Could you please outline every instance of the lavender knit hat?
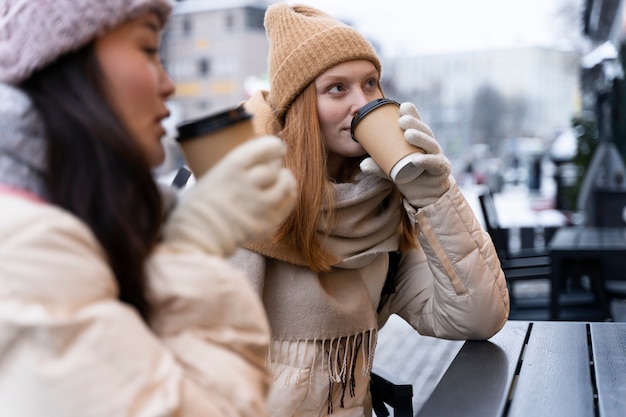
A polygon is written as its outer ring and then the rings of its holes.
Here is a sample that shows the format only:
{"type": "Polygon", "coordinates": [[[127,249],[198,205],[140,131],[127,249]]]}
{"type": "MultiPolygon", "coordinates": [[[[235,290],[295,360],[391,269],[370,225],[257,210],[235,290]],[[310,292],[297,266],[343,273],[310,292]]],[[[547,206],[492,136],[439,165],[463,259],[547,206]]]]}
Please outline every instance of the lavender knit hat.
{"type": "Polygon", "coordinates": [[[0,0],[0,82],[16,85],[26,79],[34,72],[53,62],[60,56],[80,48],[111,29],[150,10],[155,11],[164,23],[168,20],[172,9],[172,0],[0,0]]]}

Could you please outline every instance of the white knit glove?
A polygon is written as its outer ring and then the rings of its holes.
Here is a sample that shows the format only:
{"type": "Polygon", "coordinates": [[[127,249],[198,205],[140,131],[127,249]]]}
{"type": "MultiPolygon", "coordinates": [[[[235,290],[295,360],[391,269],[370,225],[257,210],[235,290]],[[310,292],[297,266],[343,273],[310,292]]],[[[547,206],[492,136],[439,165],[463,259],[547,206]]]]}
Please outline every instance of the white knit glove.
{"type": "Polygon", "coordinates": [[[178,247],[183,247],[192,245],[212,254],[220,256],[229,256],[239,245],[266,237],[282,223],[294,207],[297,191],[296,182],[291,172],[283,166],[283,159],[286,149],[285,144],[275,135],[249,140],[234,149],[204,175],[198,179],[191,189],[182,194],[180,203],[173,211],[164,228],[164,241],[178,247]]]}
{"type": "MultiPolygon", "coordinates": [[[[452,169],[449,160],[445,157],[430,128],[423,122],[419,113],[412,103],[406,102],[401,104],[400,111],[399,125],[404,131],[405,139],[411,144],[424,150],[425,154],[417,153],[412,156],[410,162],[415,166],[424,170],[417,178],[405,183],[395,185],[413,207],[421,208],[434,203],[450,188],[449,176],[452,169]]],[[[377,175],[388,178],[372,158],[368,156],[360,165],[363,172],[377,175]]]]}

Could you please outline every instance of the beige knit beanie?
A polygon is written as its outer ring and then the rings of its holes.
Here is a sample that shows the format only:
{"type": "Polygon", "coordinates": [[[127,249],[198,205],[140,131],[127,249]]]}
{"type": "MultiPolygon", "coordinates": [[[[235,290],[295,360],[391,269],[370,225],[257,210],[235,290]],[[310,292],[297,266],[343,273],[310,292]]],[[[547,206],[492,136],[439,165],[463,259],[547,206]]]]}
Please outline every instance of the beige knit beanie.
{"type": "Polygon", "coordinates": [[[299,4],[290,6],[284,3],[278,3],[269,7],[265,15],[265,26],[269,44],[270,103],[278,120],[282,122],[285,114],[291,104],[298,94],[319,75],[335,65],[352,60],[370,60],[380,73],[382,64],[372,46],[359,32],[329,15],[311,7],[299,4]]]}
{"type": "Polygon", "coordinates": [[[61,55],[80,48],[107,31],[150,10],[154,10],[165,24],[169,17],[173,4],[172,0],[0,0],[0,82],[11,84],[18,84],[36,71],[51,63],[61,55]]]}

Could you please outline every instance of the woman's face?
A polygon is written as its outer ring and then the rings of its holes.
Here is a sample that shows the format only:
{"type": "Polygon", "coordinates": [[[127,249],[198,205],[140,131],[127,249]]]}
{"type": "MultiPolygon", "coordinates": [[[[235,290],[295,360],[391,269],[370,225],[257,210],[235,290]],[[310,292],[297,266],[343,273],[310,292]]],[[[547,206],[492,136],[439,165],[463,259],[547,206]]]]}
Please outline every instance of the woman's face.
{"type": "Polygon", "coordinates": [[[149,13],[125,23],[107,33],[95,41],[95,51],[99,64],[104,72],[107,98],[113,109],[136,140],[151,167],[156,167],[163,162],[165,155],[161,140],[166,131],[161,123],[170,114],[165,104],[167,98],[172,95],[175,89],[172,81],[163,68],[158,54],[162,30],[161,22],[155,13],[149,13]]]}
{"type": "Polygon", "coordinates": [[[372,62],[365,60],[356,60],[342,63],[331,68],[320,75],[314,80],[317,97],[317,109],[319,117],[320,126],[328,153],[330,159],[338,159],[342,161],[348,157],[364,156],[366,152],[359,143],[353,140],[351,136],[351,124],[354,114],[368,102],[383,96],[378,84],[379,74],[372,62]]]}

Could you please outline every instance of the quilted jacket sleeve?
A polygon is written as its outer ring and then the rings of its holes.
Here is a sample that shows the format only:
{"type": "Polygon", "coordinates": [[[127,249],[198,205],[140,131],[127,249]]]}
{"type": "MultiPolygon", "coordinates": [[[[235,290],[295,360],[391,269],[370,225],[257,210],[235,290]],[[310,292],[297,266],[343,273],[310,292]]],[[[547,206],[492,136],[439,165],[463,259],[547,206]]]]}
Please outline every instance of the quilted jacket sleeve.
{"type": "Polygon", "coordinates": [[[484,340],[496,334],[508,319],[509,309],[509,300],[504,274],[489,235],[483,230],[457,185],[453,183],[450,189],[437,202],[418,211],[406,206],[407,212],[414,217],[421,247],[403,254],[396,279],[396,291],[384,304],[381,310],[382,321],[392,313],[396,313],[412,325],[420,334],[455,340],[484,340]]]}
{"type": "Polygon", "coordinates": [[[158,248],[148,265],[155,312],[152,326],[146,325],[132,308],[118,301],[116,284],[99,246],[87,228],[72,216],[46,205],[0,196],[4,217],[0,223],[0,392],[0,416],[114,416],[264,416],[268,381],[264,363],[269,332],[260,302],[249,288],[244,276],[220,259],[197,252],[175,252],[164,246],[158,248]]]}

